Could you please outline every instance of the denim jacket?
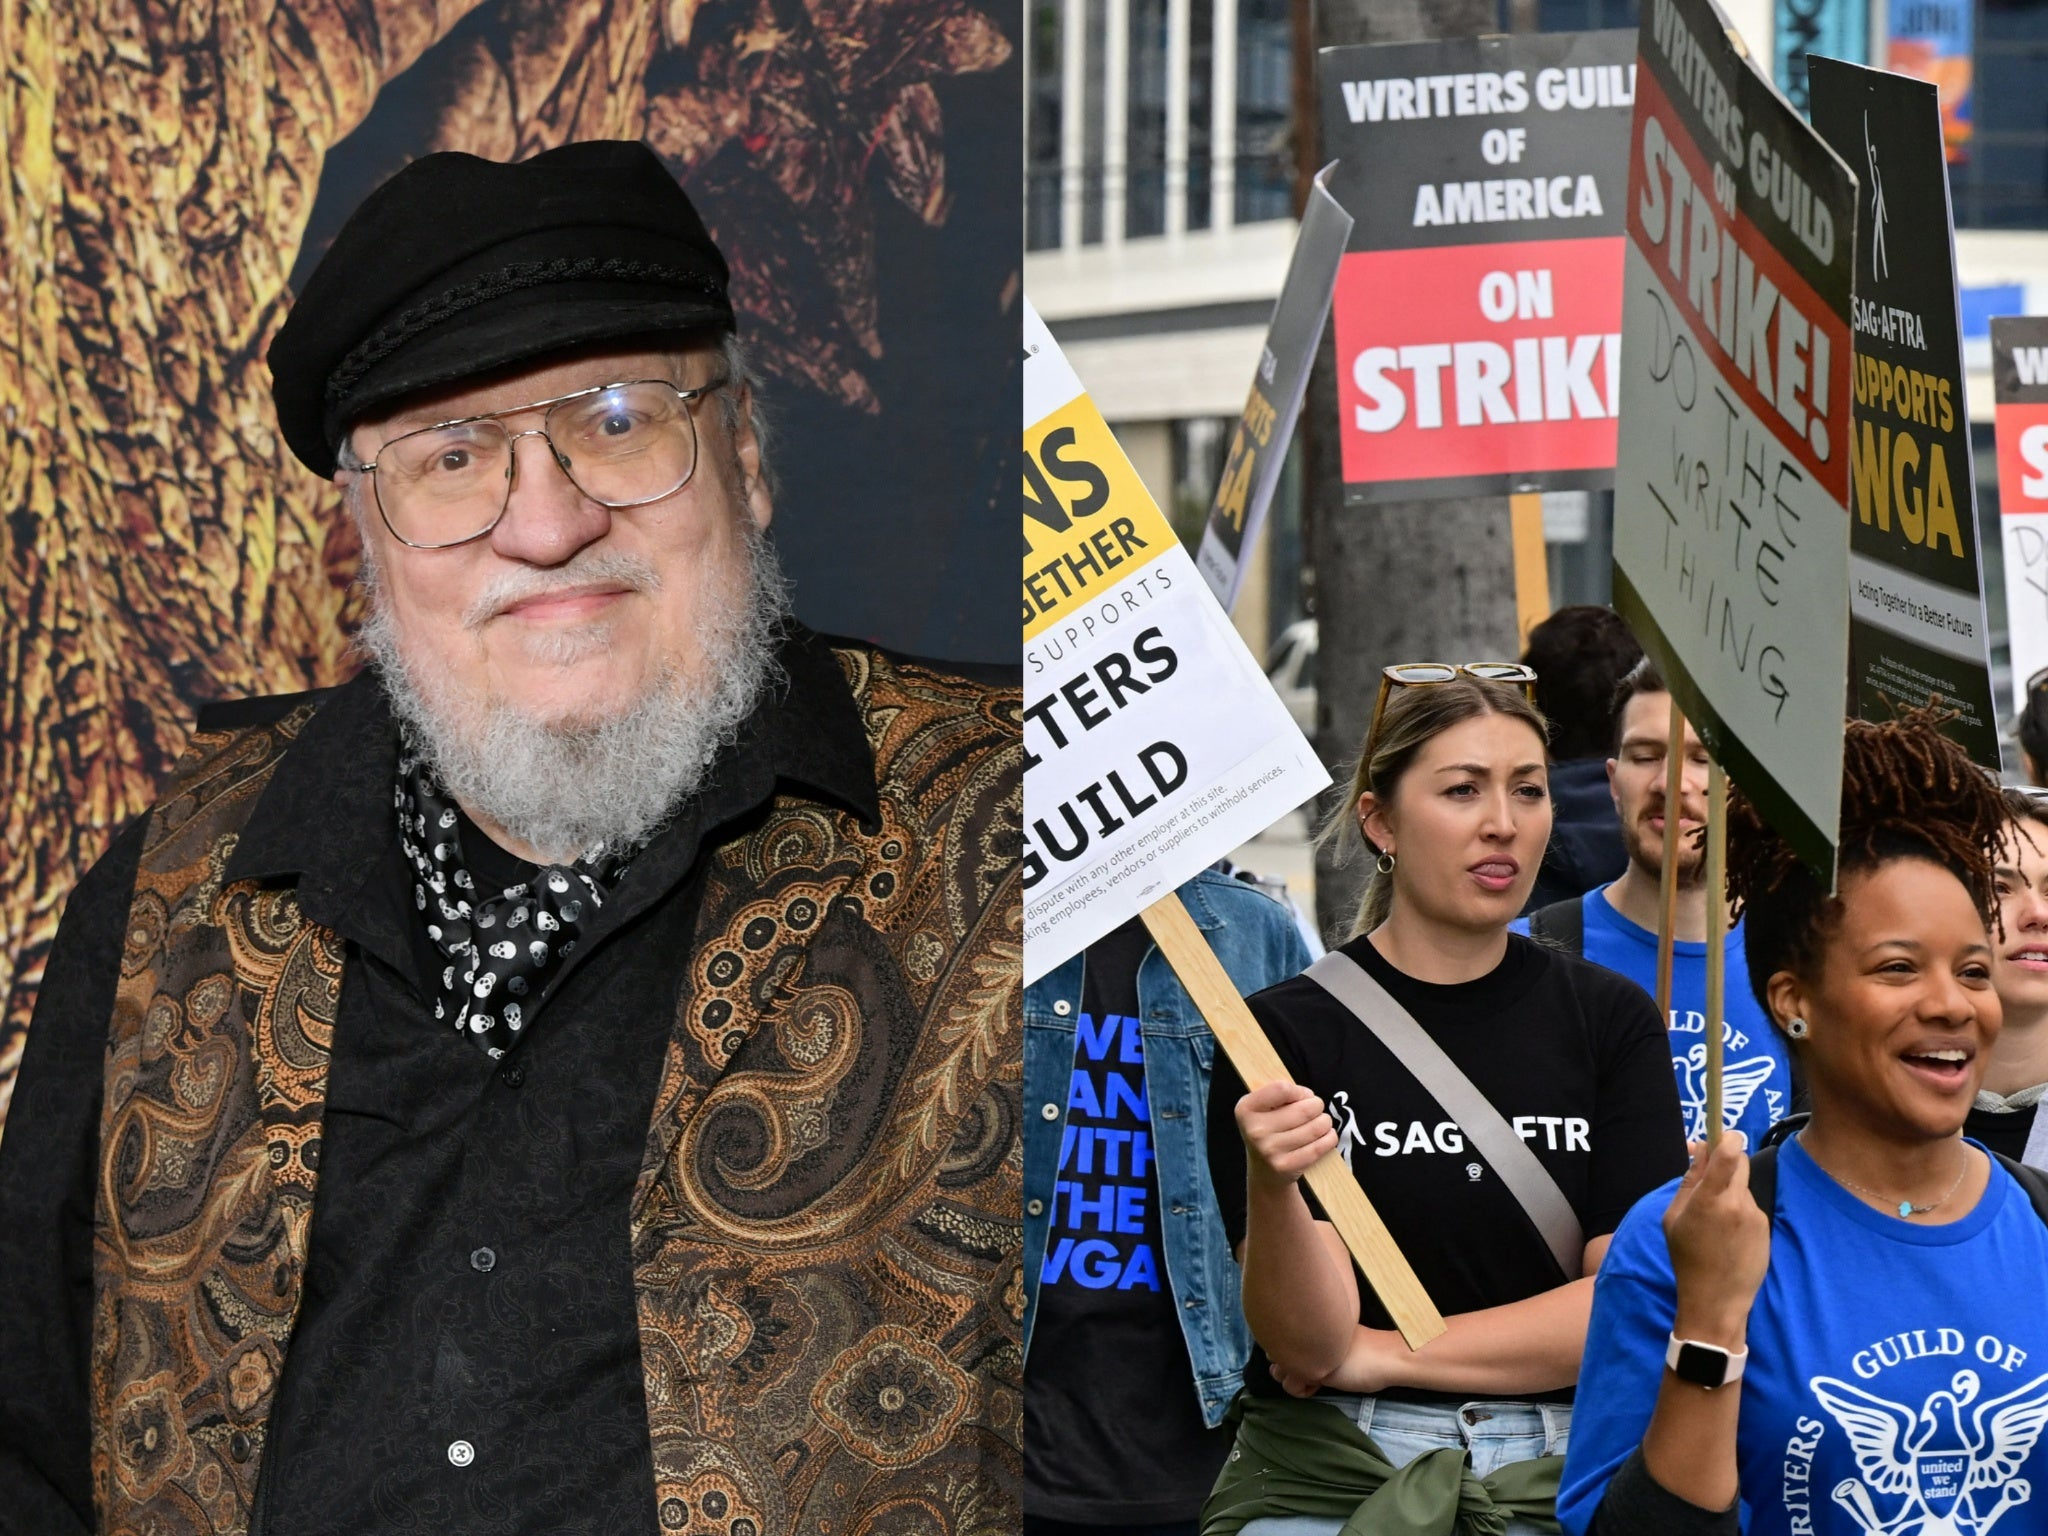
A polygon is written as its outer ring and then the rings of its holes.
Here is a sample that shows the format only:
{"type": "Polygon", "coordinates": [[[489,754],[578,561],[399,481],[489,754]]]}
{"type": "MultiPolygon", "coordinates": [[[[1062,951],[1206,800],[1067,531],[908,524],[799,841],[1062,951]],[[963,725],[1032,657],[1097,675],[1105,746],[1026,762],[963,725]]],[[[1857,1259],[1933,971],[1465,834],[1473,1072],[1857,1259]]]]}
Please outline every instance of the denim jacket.
{"type": "MultiPolygon", "coordinates": [[[[1241,1309],[1239,1271],[1222,1226],[1207,1157],[1207,1101],[1215,1040],[1157,947],[1149,946],[1139,968],[1137,993],[1166,1269],[1206,1422],[1216,1427],[1240,1386],[1251,1340],[1241,1309]]],[[[1085,951],[1045,975],[1025,991],[1024,1102],[1024,1341],[1028,1354],[1058,1172],[1085,969],[1085,951]]],[[[1207,869],[1179,888],[1182,900],[1241,993],[1247,995],[1297,975],[1312,959],[1292,916],[1280,903],[1247,882],[1207,869]]]]}

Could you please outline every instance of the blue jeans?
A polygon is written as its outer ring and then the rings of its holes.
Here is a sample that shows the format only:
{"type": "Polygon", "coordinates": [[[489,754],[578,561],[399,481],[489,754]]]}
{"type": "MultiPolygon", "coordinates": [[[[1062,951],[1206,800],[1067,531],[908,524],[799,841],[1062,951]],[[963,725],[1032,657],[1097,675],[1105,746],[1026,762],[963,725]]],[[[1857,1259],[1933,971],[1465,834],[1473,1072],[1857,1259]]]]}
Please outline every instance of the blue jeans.
{"type": "MultiPolygon", "coordinates": [[[[1566,1452],[1571,1414],[1570,1405],[1509,1402],[1473,1402],[1460,1405],[1426,1405],[1347,1395],[1329,1395],[1315,1400],[1343,1413],[1375,1441],[1396,1469],[1428,1452],[1445,1447],[1465,1447],[1473,1473],[1482,1478],[1510,1463],[1566,1452]]],[[[1336,1536],[1344,1521],[1310,1516],[1277,1516],[1257,1519],[1244,1526],[1240,1536],[1336,1536]]],[[[1506,1536],[1536,1536],[1536,1527],[1521,1519],[1509,1520],[1506,1536]]]]}

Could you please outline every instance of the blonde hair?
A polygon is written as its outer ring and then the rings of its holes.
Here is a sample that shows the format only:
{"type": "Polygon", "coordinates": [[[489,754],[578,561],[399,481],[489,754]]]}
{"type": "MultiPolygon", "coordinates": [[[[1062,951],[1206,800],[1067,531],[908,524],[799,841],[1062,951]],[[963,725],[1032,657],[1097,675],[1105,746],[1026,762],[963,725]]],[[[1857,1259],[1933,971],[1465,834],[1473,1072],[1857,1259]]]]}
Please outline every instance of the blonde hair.
{"type": "MultiPolygon", "coordinates": [[[[1362,795],[1371,791],[1383,805],[1390,804],[1399,783],[1426,744],[1447,729],[1482,715],[1497,714],[1522,721],[1533,729],[1540,741],[1547,741],[1547,722],[1517,684],[1482,680],[1459,674],[1447,682],[1395,688],[1389,695],[1368,760],[1362,748],[1352,776],[1349,795],[1333,812],[1318,835],[1318,845],[1337,844],[1339,864],[1350,856],[1352,841],[1375,859],[1382,851],[1363,834],[1356,808],[1362,795]]],[[[1371,931],[1386,920],[1392,906],[1393,878],[1375,869],[1369,876],[1348,936],[1352,939],[1371,931]]]]}

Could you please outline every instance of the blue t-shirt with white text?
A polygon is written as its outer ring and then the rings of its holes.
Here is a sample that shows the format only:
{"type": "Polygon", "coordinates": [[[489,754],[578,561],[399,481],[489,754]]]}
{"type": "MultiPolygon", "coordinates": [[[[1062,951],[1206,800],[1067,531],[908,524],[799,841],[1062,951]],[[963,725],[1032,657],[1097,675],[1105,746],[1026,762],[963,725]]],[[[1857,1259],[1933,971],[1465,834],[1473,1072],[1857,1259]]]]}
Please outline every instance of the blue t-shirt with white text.
{"type": "MultiPolygon", "coordinates": [[[[1792,1109],[1793,1087],[1789,1050],[1750,991],[1743,942],[1743,924],[1737,923],[1726,937],[1723,1021],[1723,1130],[1743,1130],[1751,1149],[1761,1145],[1764,1133],[1792,1109]]],[[[1689,1141],[1705,1138],[1707,1048],[1705,1035],[1706,943],[1675,941],[1669,1026],[1673,1063],[1689,1141]]],[[[1580,897],[1584,926],[1583,958],[1626,976],[1655,997],[1658,935],[1619,914],[1600,887],[1580,897]]],[[[1515,932],[1529,933],[1526,917],[1512,924],[1515,932]]]]}
{"type": "MultiPolygon", "coordinates": [[[[1909,1223],[1868,1206],[1821,1170],[1794,1139],[1781,1147],[1769,1269],[1750,1315],[1737,1437],[1741,1527],[1748,1536],[1982,1536],[1997,1526],[2008,1536],[2048,1529],[2048,1329],[2048,1230],[2017,1183],[1995,1164],[1986,1193],[1963,1219],[1937,1227],[1909,1223]]],[[[1600,1269],[1557,1511],[1566,1533],[1584,1536],[1610,1478],[1641,1441],[1658,1393],[1675,1307],[1675,1283],[1661,1223],[1676,1183],[1639,1201],[1620,1227],[1600,1269]]]]}

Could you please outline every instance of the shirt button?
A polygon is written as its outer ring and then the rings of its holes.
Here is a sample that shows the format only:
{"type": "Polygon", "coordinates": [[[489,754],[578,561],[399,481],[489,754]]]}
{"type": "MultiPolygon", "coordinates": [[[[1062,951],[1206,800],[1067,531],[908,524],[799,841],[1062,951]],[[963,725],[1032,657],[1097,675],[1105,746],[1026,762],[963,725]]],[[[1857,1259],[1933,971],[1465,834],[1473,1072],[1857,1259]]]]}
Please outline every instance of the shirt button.
{"type": "Polygon", "coordinates": [[[479,1247],[470,1254],[470,1262],[473,1268],[480,1273],[488,1273],[495,1267],[496,1255],[490,1247],[479,1247]]]}
{"type": "Polygon", "coordinates": [[[1044,1210],[1044,1201],[1033,1198],[1026,1206],[1027,1214],[1035,1217],[1042,1214],[1044,1210]]]}
{"type": "Polygon", "coordinates": [[[517,1088],[523,1083],[525,1075],[523,1065],[515,1064],[504,1068],[501,1075],[504,1082],[509,1086],[517,1088]]]}
{"type": "Polygon", "coordinates": [[[1053,1010],[1056,1015],[1064,1017],[1072,1013],[1072,1006],[1070,1002],[1064,999],[1058,999],[1053,1004],[1053,1010]]]}
{"type": "Polygon", "coordinates": [[[448,1445],[447,1456],[451,1464],[459,1468],[468,1466],[475,1460],[475,1451],[471,1443],[465,1440],[458,1440],[448,1445]]]}
{"type": "Polygon", "coordinates": [[[1041,1107],[1041,1117],[1047,1121],[1053,1121],[1059,1119],[1059,1107],[1054,1103],[1048,1102],[1041,1107]]]}
{"type": "Polygon", "coordinates": [[[252,1450],[252,1444],[250,1438],[245,1432],[236,1431],[229,1438],[228,1447],[231,1458],[238,1463],[247,1462],[252,1450]]]}

